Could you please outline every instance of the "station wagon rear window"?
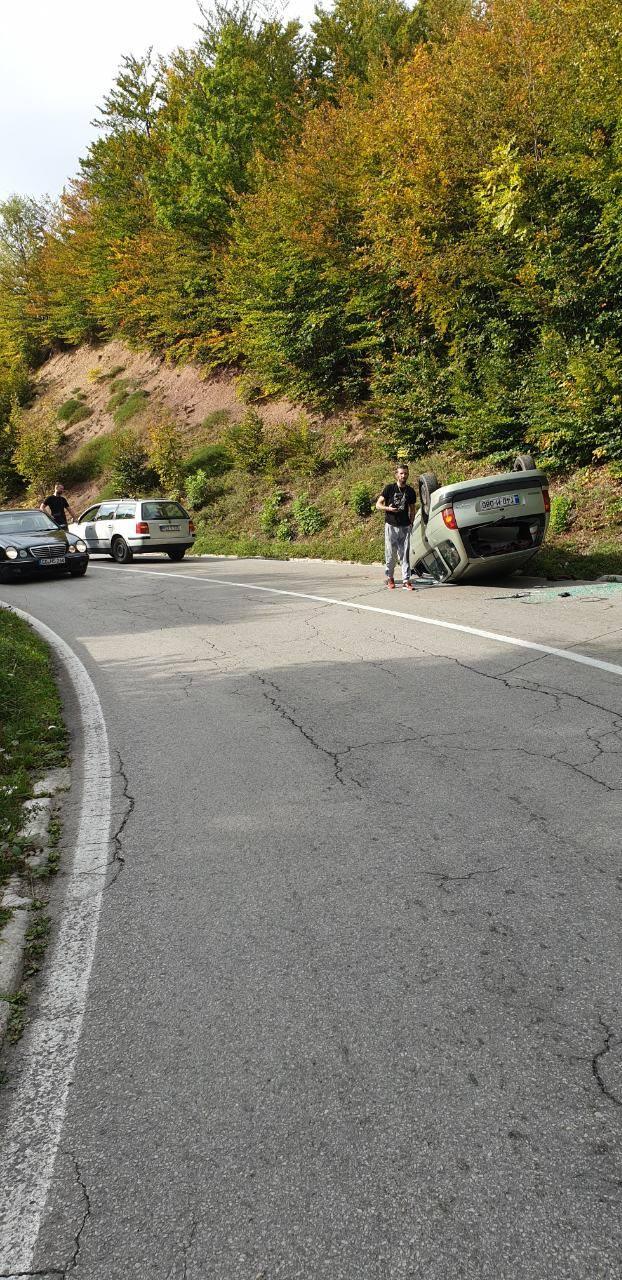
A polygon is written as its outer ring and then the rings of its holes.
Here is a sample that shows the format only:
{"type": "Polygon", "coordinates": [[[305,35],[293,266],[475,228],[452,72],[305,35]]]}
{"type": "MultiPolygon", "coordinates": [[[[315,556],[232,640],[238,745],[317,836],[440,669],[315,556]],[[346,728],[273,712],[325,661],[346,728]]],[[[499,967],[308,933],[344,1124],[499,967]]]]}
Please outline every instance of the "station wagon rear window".
{"type": "Polygon", "coordinates": [[[142,504],[142,518],[147,521],[152,520],[164,520],[169,521],[183,519],[188,519],[188,515],[178,503],[170,501],[163,501],[161,502],[146,502],[142,504]]]}

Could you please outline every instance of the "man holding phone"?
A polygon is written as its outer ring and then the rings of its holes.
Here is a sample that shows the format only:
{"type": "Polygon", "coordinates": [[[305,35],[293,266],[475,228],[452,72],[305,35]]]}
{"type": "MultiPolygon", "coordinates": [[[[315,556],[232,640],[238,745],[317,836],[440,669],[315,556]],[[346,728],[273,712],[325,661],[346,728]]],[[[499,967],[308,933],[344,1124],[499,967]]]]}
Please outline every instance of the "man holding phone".
{"type": "Polygon", "coordinates": [[[407,465],[401,464],[396,467],[394,482],[385,487],[376,502],[376,509],[384,512],[385,520],[385,570],[386,584],[389,589],[395,589],[394,571],[396,560],[400,559],[402,567],[402,589],[414,590],[410,577],[410,539],[417,499],[415,490],[407,483],[409,471],[407,465]]]}

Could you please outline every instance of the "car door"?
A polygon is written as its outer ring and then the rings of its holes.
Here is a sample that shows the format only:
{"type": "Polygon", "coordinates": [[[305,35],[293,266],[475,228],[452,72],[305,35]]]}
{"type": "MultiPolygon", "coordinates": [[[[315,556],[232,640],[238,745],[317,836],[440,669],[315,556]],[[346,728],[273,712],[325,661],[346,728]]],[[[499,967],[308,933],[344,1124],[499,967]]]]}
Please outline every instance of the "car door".
{"type": "Polygon", "coordinates": [[[99,503],[86,510],[79,518],[78,521],[69,525],[69,531],[85,541],[90,552],[98,550],[95,523],[100,507],[99,503]]]}
{"type": "Polygon", "coordinates": [[[118,503],[114,520],[114,528],[115,534],[120,535],[126,543],[130,544],[135,535],[136,519],[136,501],[121,501],[118,503]]]}
{"type": "Polygon", "coordinates": [[[115,517],[118,504],[117,502],[104,502],[100,506],[94,523],[95,527],[98,550],[102,552],[109,552],[110,550],[115,517]]]}

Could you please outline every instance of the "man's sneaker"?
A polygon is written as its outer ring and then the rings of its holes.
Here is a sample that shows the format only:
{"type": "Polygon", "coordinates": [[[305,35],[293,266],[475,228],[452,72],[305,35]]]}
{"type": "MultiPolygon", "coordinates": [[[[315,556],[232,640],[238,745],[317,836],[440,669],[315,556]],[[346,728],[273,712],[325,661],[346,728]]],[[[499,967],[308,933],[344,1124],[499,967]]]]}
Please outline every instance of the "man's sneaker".
{"type": "Polygon", "coordinates": [[[395,582],[393,578],[387,578],[387,588],[391,590],[395,589],[395,582]]]}
{"type": "Polygon", "coordinates": [[[404,581],[402,585],[403,589],[413,591],[414,587],[411,581],[407,580],[408,581],[404,581]]]}

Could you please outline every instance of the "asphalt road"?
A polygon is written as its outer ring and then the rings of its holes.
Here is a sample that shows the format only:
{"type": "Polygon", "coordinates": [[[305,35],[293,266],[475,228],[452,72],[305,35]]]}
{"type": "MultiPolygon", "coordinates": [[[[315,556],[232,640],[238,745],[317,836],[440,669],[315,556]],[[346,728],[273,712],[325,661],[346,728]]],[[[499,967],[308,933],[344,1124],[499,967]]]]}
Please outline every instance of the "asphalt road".
{"type": "MultiPolygon", "coordinates": [[[[114,759],[116,853],[103,908],[73,1084],[33,1270],[94,1280],[582,1280],[622,1275],[622,1068],[621,823],[622,677],[558,658],[409,620],[213,582],[218,578],[427,615],[621,662],[622,598],[513,598],[520,587],[438,588],[412,594],[383,592],[376,569],[293,563],[203,561],[176,566],[158,560],[125,568],[94,560],[86,579],[1,590],[64,637],[89,669],[103,705],[114,759]]],[[[28,1054],[28,1035],[8,1059],[7,1107],[28,1054]]],[[[70,840],[75,796],[67,810],[66,839],[70,840]]]]}

